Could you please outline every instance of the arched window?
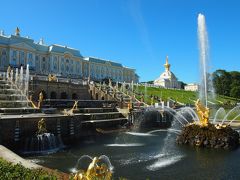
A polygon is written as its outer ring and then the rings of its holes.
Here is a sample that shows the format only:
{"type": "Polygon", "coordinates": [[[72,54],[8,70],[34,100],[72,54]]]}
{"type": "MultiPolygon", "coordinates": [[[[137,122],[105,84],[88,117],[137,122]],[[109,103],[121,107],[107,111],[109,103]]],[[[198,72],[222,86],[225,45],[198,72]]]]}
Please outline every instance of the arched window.
{"type": "Polygon", "coordinates": [[[78,99],[78,95],[75,93],[72,94],[72,99],[75,99],[73,100],[78,99]]]}
{"type": "Polygon", "coordinates": [[[54,91],[52,91],[50,95],[50,99],[56,99],[57,97],[57,93],[54,91]]]}
{"type": "Polygon", "coordinates": [[[66,92],[62,92],[61,95],[61,99],[68,99],[67,93],[66,92]]]}
{"type": "Polygon", "coordinates": [[[69,70],[69,59],[66,59],[66,71],[68,74],[69,70]]]}

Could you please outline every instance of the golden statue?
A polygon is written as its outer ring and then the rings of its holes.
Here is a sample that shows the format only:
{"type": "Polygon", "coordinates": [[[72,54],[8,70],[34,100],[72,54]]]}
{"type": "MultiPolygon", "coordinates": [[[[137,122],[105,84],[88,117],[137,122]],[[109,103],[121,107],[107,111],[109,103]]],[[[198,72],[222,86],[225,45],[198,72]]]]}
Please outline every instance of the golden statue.
{"type": "Polygon", "coordinates": [[[107,167],[104,163],[99,166],[97,163],[99,162],[99,158],[98,157],[94,157],[92,161],[89,165],[87,171],[85,172],[81,170],[74,176],[74,180],[92,180],[96,179],[103,180],[111,180],[112,174],[111,170],[107,167]]]}
{"type": "Polygon", "coordinates": [[[210,111],[209,113],[209,108],[205,107],[200,101],[200,99],[198,99],[195,103],[196,108],[198,116],[200,121],[200,125],[207,126],[209,122],[209,115],[210,111]]]}
{"type": "Polygon", "coordinates": [[[38,109],[40,109],[43,101],[44,96],[43,95],[42,90],[39,94],[38,105],[38,109]]]}
{"type": "Polygon", "coordinates": [[[69,116],[74,114],[74,110],[77,110],[78,108],[77,104],[78,106],[78,100],[77,102],[76,100],[73,106],[70,110],[64,109],[63,114],[69,116]]]}
{"type": "Polygon", "coordinates": [[[32,99],[32,95],[30,95],[29,98],[26,99],[30,102],[34,109],[39,109],[34,103],[32,99]]]}
{"type": "Polygon", "coordinates": [[[37,134],[42,134],[47,132],[45,119],[43,117],[42,119],[38,121],[38,129],[37,134]]]}
{"type": "Polygon", "coordinates": [[[57,81],[57,77],[55,75],[51,74],[48,75],[48,80],[49,82],[53,81],[57,81]]]}

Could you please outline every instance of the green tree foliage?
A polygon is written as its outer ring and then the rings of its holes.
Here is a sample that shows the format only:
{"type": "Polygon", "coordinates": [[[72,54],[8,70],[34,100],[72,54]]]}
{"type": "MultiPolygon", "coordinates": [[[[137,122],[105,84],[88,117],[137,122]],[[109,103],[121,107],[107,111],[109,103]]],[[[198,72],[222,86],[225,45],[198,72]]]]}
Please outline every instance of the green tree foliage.
{"type": "Polygon", "coordinates": [[[216,70],[213,74],[213,82],[216,93],[220,95],[229,96],[237,98],[240,98],[240,92],[239,94],[240,84],[240,72],[235,71],[229,72],[219,69],[221,70],[216,70]]]}
{"type": "Polygon", "coordinates": [[[43,180],[57,180],[57,176],[51,173],[41,169],[30,169],[26,168],[19,164],[14,165],[0,158],[0,179],[3,180],[10,180],[14,179],[19,180],[38,180],[36,179],[43,180]]]}
{"type": "Polygon", "coordinates": [[[240,97],[240,86],[235,86],[237,87],[233,87],[230,92],[230,96],[238,98],[240,97]]]}

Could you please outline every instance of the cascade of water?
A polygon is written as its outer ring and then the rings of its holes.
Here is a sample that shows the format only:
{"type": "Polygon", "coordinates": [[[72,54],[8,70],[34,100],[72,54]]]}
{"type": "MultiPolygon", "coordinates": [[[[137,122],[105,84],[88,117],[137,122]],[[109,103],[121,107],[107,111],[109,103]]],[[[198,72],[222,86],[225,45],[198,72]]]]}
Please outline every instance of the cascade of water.
{"type": "Polygon", "coordinates": [[[217,120],[223,119],[221,120],[223,120],[226,115],[226,112],[224,108],[222,107],[220,108],[219,108],[215,114],[213,121],[214,124],[217,120]]]}
{"type": "Polygon", "coordinates": [[[194,110],[192,108],[188,107],[184,107],[180,109],[180,112],[186,113],[190,115],[192,118],[192,120],[199,122],[200,121],[198,116],[194,110]]]}
{"type": "Polygon", "coordinates": [[[57,137],[50,133],[44,133],[31,137],[32,138],[27,138],[25,142],[25,148],[23,152],[25,154],[42,154],[46,153],[55,152],[60,149],[64,147],[64,146],[60,137],[60,136],[57,137]]]}
{"type": "Polygon", "coordinates": [[[25,82],[25,87],[24,91],[26,96],[28,97],[29,81],[29,65],[28,63],[26,69],[25,82]]]}
{"type": "Polygon", "coordinates": [[[208,73],[209,68],[208,64],[209,60],[209,50],[208,37],[205,19],[205,16],[201,14],[199,14],[198,17],[198,38],[199,42],[200,58],[200,70],[201,74],[200,75],[201,81],[199,95],[202,102],[204,102],[206,107],[207,107],[208,103],[208,92],[211,92],[212,99],[213,98],[215,97],[211,78],[208,73]]]}
{"type": "Polygon", "coordinates": [[[10,75],[10,82],[13,83],[13,70],[11,70],[10,75]]]}
{"type": "Polygon", "coordinates": [[[10,73],[6,72],[6,80],[9,80],[9,74],[10,73]]]}
{"type": "Polygon", "coordinates": [[[232,115],[236,116],[237,113],[237,115],[240,114],[240,106],[237,106],[235,107],[228,112],[225,116],[224,119],[223,119],[221,124],[222,124],[227,120],[230,115],[232,115]]]}
{"type": "Polygon", "coordinates": [[[23,95],[23,66],[21,66],[20,71],[19,84],[19,88],[21,91],[23,95]]]}
{"type": "MultiPolygon", "coordinates": [[[[180,160],[183,156],[178,150],[175,145],[175,134],[169,131],[168,131],[166,136],[164,139],[163,147],[162,148],[159,154],[160,155],[161,155],[159,159],[151,165],[147,166],[147,170],[148,169],[152,171],[155,171],[162,167],[164,167],[174,163],[180,160]]],[[[175,128],[178,123],[176,122],[178,122],[176,118],[175,117],[172,123],[172,127],[175,128]]]]}
{"type": "Polygon", "coordinates": [[[18,68],[16,68],[15,77],[15,84],[17,87],[18,83],[18,68]]]}
{"type": "Polygon", "coordinates": [[[230,124],[235,120],[240,117],[240,114],[238,115],[229,122],[228,125],[232,125],[230,124]]]}
{"type": "Polygon", "coordinates": [[[113,171],[114,167],[111,163],[109,157],[108,157],[105,155],[101,155],[100,157],[99,155],[99,160],[103,160],[104,162],[108,167],[110,171],[113,171]]]}
{"type": "Polygon", "coordinates": [[[175,120],[176,118],[177,120],[177,121],[181,122],[182,125],[183,123],[181,120],[185,121],[186,124],[190,123],[189,122],[181,113],[181,111],[177,112],[173,109],[171,108],[165,107],[165,109],[164,110],[172,114],[175,120]]]}
{"type": "MultiPolygon", "coordinates": [[[[82,169],[82,167],[79,168],[79,166],[82,166],[84,164],[86,163],[83,163],[84,160],[86,160],[88,161],[88,163],[85,164],[89,164],[92,162],[93,158],[91,156],[87,155],[82,155],[77,161],[77,162],[74,167],[73,170],[73,172],[76,172],[80,169],[82,169]]],[[[86,166],[85,169],[87,168],[86,166]]]]}

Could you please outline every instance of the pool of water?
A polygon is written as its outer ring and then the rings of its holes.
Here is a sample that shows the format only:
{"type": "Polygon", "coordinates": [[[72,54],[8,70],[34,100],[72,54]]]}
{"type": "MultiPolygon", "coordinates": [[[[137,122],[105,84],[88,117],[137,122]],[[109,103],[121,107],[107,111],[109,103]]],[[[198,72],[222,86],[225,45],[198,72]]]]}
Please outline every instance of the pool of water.
{"type": "Polygon", "coordinates": [[[76,144],[67,150],[53,154],[43,156],[27,157],[31,160],[47,167],[60,170],[64,172],[71,173],[79,158],[83,155],[97,156],[104,155],[108,156],[114,168],[114,177],[124,177],[128,179],[140,180],[151,179],[149,180],[158,179],[240,179],[240,148],[232,151],[213,149],[200,149],[187,146],[182,146],[175,144],[176,134],[173,132],[162,132],[146,133],[121,133],[116,135],[91,138],[81,142],[76,142],[76,144]]]}

